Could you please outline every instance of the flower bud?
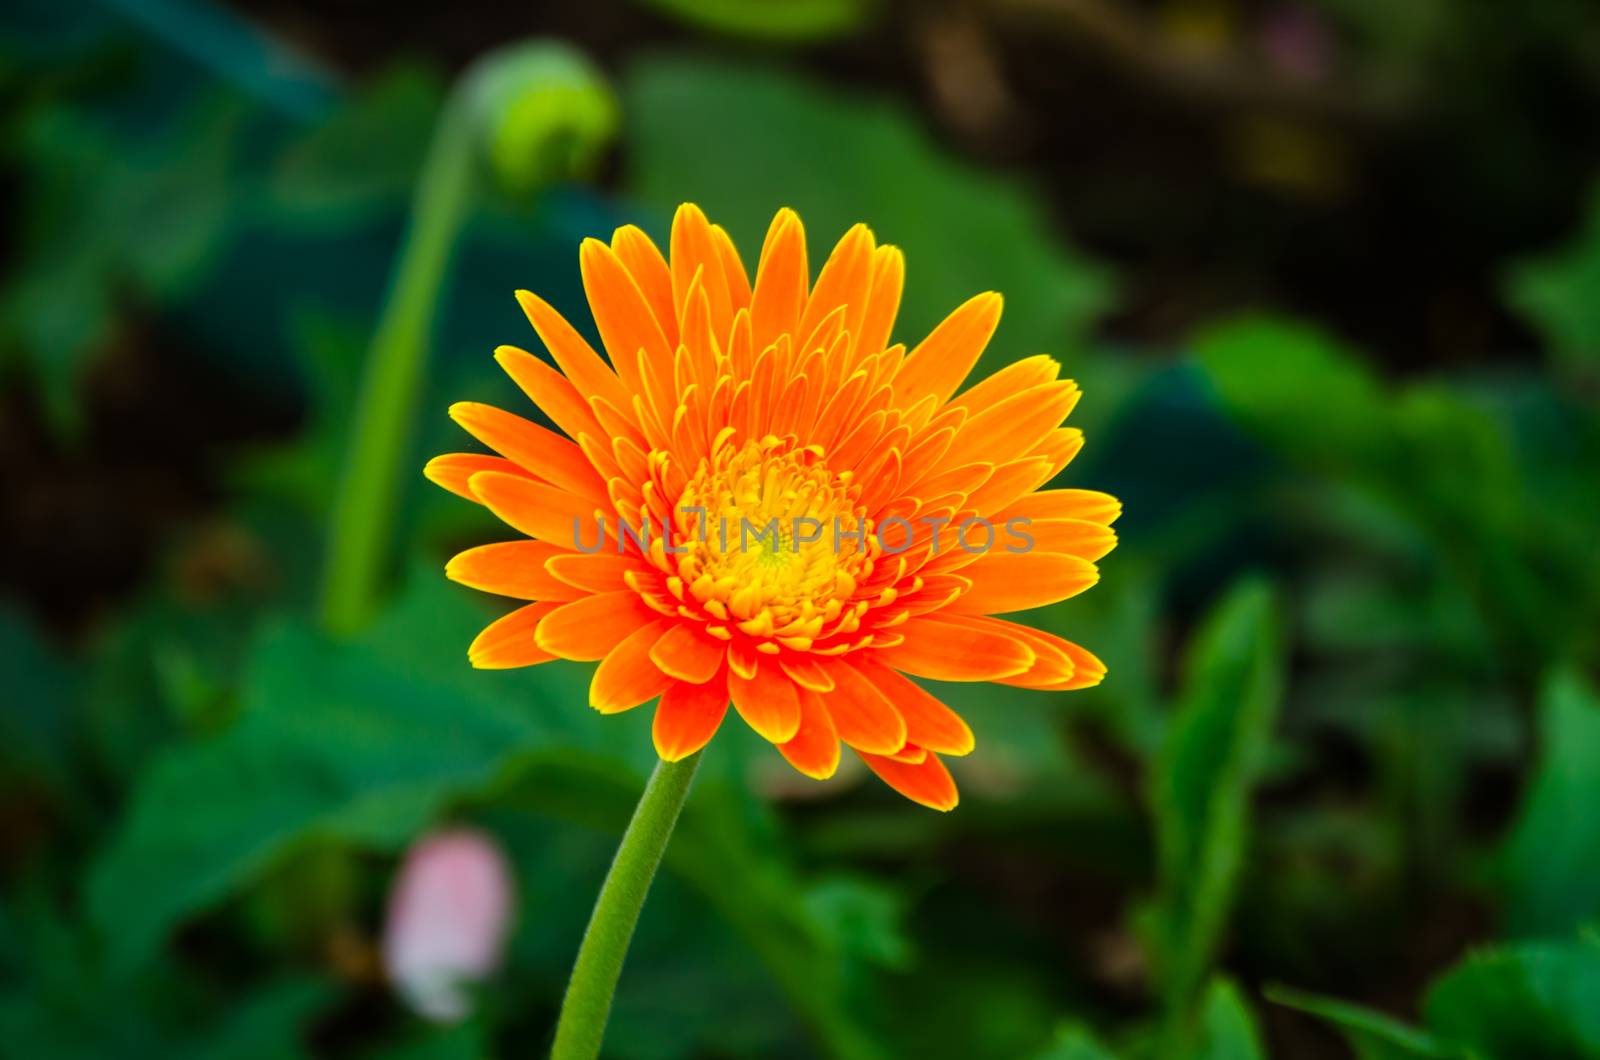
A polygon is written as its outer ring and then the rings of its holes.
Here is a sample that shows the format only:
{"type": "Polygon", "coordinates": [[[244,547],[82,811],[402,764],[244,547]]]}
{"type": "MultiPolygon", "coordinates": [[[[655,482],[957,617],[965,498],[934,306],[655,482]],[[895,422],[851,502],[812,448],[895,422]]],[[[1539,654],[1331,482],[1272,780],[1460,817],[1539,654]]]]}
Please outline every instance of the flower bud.
{"type": "Polygon", "coordinates": [[[514,888],[504,856],[490,837],[473,830],[457,829],[435,833],[415,843],[406,856],[390,896],[384,942],[384,965],[391,983],[411,1008],[428,1019],[449,1023],[464,1018],[472,1007],[466,985],[484,980],[497,969],[510,924],[514,888]]]}
{"type": "Polygon", "coordinates": [[[582,53],[558,41],[530,41],[497,51],[482,61],[471,76],[473,104],[484,138],[487,166],[501,187],[512,194],[525,194],[553,182],[585,177],[592,171],[613,139],[620,122],[620,108],[605,78],[582,53]]]}

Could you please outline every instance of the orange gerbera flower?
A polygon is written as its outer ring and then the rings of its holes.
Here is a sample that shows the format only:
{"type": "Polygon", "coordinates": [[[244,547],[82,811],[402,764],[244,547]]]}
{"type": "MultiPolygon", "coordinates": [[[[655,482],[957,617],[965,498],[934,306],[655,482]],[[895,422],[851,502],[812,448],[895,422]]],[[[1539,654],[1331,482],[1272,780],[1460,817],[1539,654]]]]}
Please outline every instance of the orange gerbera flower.
{"type": "Polygon", "coordinates": [[[1105,669],[1090,652],[1048,633],[996,617],[1069,598],[1097,581],[1095,561],[1112,548],[1119,502],[1104,493],[1067,489],[1041,490],[1082,447],[1081,431],[1060,426],[1079,396],[1048,355],[1020,360],[957,395],[999,322],[1001,296],[982,293],[960,306],[911,351],[889,341],[903,286],[903,255],[858,224],[843,236],[810,286],[803,228],[793,211],[779,210],[765,238],[753,287],[729,237],[694,205],[683,205],[671,225],[670,260],[635,226],[581,245],[581,275],[609,363],[540,297],[519,291],[520,303],[560,371],[514,346],[497,349],[496,359],[563,435],[496,408],[461,402],[451,416],[498,455],[441,455],[426,467],[431,480],[487,507],[527,539],[475,547],[451,559],[446,573],[461,584],[531,602],[485,628],[468,650],[473,666],[504,669],[560,658],[597,662],[590,701],[602,714],[624,711],[659,697],[652,731],[657,752],[671,762],[703,748],[732,706],[799,771],[822,780],[836,771],[842,740],[887,783],[916,802],[947,811],[958,792],[939,756],[968,754],[974,737],[962,719],[906,675],[944,681],[988,681],[1055,692],[1098,684],[1105,669]]]}

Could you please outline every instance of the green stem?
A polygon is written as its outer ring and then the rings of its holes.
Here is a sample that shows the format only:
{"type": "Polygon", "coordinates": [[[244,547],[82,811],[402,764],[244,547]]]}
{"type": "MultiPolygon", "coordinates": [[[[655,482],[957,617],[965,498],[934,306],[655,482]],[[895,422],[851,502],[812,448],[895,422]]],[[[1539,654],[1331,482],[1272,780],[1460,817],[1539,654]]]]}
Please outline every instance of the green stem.
{"type": "Polygon", "coordinates": [[[461,92],[440,116],[413,200],[411,219],[366,361],[365,373],[351,421],[351,441],[343,477],[333,503],[321,605],[324,627],[339,635],[358,631],[372,612],[389,558],[390,529],[398,511],[403,462],[410,458],[410,436],[427,367],[429,341],[452,251],[467,214],[477,165],[475,126],[461,92]]]}
{"type": "Polygon", "coordinates": [[[577,956],[558,1020],[551,1060],[592,1060],[599,1055],[615,989],[642,906],[689,791],[700,756],[699,752],[681,761],[657,765],[634,812],[600,892],[577,956]]]}

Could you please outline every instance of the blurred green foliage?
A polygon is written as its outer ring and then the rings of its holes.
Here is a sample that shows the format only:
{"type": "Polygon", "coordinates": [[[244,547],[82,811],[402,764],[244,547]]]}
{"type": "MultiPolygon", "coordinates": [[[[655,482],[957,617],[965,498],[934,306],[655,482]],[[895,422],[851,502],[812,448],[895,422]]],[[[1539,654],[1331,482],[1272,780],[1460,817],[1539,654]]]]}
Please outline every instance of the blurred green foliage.
{"type": "MultiPolygon", "coordinates": [[[[70,633],[39,628],[34,598],[0,604],[0,1041],[28,1057],[472,1057],[537,1052],[546,1039],[589,904],[652,758],[644,713],[603,720],[584,708],[585,667],[472,673],[464,647],[494,611],[438,574],[450,549],[495,535],[485,515],[420,483],[421,454],[461,447],[442,410],[460,397],[519,406],[487,354],[502,341],[535,346],[509,292],[537,288],[593,338],[577,280],[576,243],[632,220],[659,236],[679,200],[698,200],[752,262],[773,209],[790,204],[806,219],[814,262],[857,219],[907,251],[907,296],[896,338],[914,340],[971,293],[1002,290],[1007,314],[979,372],[1046,350],[1084,384],[1089,447],[1061,482],[1116,492],[1128,507],[1101,586],[1028,619],[1086,644],[1111,664],[1104,687],[1061,697],[995,687],[938,688],[972,721],[980,749],[956,765],[964,804],[948,817],[907,806],[848,768],[825,787],[799,779],[738,724],[710,750],[627,965],[607,1052],[625,1060],[703,1056],[1036,1057],[1042,1060],[1250,1060],[1345,1044],[1360,1059],[1600,1057],[1600,722],[1599,403],[1600,208],[1568,239],[1507,266],[1504,298],[1543,343],[1496,364],[1393,375],[1331,325],[1258,313],[1215,320],[1172,350],[1106,342],[1124,285],[1069,238],[1037,183],[957,159],[901,100],[821,82],[778,59],[687,50],[624,55],[614,108],[593,99],[579,122],[621,128],[607,182],[554,186],[520,134],[495,139],[499,168],[529,178],[474,189],[430,331],[424,418],[409,437],[378,618],[347,640],[318,628],[313,601],[362,367],[420,169],[448,97],[445,73],[426,63],[388,68],[343,88],[301,64],[274,80],[275,44],[215,9],[126,3],[122,15],[38,5],[0,19],[5,148],[15,190],[0,312],[5,415],[37,415],[48,454],[85,452],[97,429],[89,378],[132,357],[205,382],[226,415],[290,408],[281,428],[215,453],[209,511],[168,531],[139,585],[70,633]],[[372,966],[398,853],[433,825],[469,821],[500,840],[518,876],[520,912],[504,970],[463,1025],[435,1028],[402,1010],[372,966]]],[[[1482,14],[1341,0],[1371,68],[1398,85],[1458,60],[1448,43],[1487,33],[1482,14]]],[[[654,0],[653,9],[724,36],[801,43],[872,30],[880,5],[832,0],[739,4],[654,0]]],[[[1518,35],[1559,42],[1577,16],[1558,3],[1517,24],[1518,35]]]]}
{"type": "Polygon", "coordinates": [[[1600,776],[1600,699],[1576,673],[1558,672],[1546,682],[1539,708],[1540,759],[1523,803],[1521,813],[1501,852],[1500,869],[1505,895],[1506,931],[1517,936],[1566,935],[1600,918],[1600,824],[1585,810],[1600,776]]]}
{"type": "MultiPolygon", "coordinates": [[[[1156,823],[1160,889],[1148,929],[1173,1027],[1166,1047],[1175,1052],[1190,1033],[1184,1026],[1231,906],[1235,880],[1244,858],[1251,788],[1259,771],[1281,693],[1283,660],[1270,592],[1263,584],[1246,582],[1223,601],[1198,636],[1186,666],[1184,689],[1152,770],[1151,801],[1156,823]]],[[[1204,1040],[1226,1038],[1240,1004],[1234,992],[1213,987],[1202,1016],[1204,1040]]],[[[1218,1044],[1204,1044],[1198,1055],[1234,1055],[1218,1044]]]]}
{"type": "Polygon", "coordinates": [[[999,361],[1046,351],[1070,357],[1086,329],[1109,305],[1110,277],[1055,235],[1040,202],[1015,182],[974,171],[937,150],[903,110],[883,100],[854,98],[759,67],[691,56],[640,61],[621,87],[630,131],[631,190],[665,216],[681,201],[695,201],[735,235],[747,265],[752,267],[778,196],[806,222],[811,260],[820,262],[849,226],[866,219],[880,241],[901,246],[907,257],[907,279],[900,320],[906,335],[924,335],[955,305],[981,290],[999,290],[1009,298],[996,339],[974,372],[993,371],[999,361]]]}
{"type": "Polygon", "coordinates": [[[1510,271],[1510,297],[1538,326],[1552,352],[1572,374],[1593,381],[1600,361],[1600,190],[1592,198],[1586,225],[1569,246],[1540,259],[1519,263],[1510,271]]]}
{"type": "Polygon", "coordinates": [[[806,41],[835,36],[860,28],[867,22],[879,0],[764,0],[755,4],[736,0],[639,0],[644,3],[699,27],[732,36],[786,42],[806,41]]]}

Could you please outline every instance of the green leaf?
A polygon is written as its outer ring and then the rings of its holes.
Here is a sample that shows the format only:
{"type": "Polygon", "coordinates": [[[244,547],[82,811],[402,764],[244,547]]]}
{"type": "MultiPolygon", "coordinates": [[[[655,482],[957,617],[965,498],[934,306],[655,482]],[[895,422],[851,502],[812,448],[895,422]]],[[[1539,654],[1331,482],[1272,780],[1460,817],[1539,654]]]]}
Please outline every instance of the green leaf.
{"type": "Polygon", "coordinates": [[[904,970],[912,964],[913,952],[903,926],[904,914],[903,901],[896,892],[866,880],[839,877],[823,880],[810,887],[804,896],[807,912],[818,925],[828,946],[863,962],[887,968],[904,970]]]}
{"type": "Polygon", "coordinates": [[[425,576],[407,600],[358,643],[336,644],[296,624],[276,623],[259,638],[247,664],[238,723],[219,737],[174,749],[142,773],[126,820],[90,875],[90,911],[117,962],[133,962],[148,954],[175,924],[209,906],[295,845],[312,837],[335,837],[393,849],[425,826],[447,799],[490,783],[513,756],[537,747],[582,745],[588,715],[583,681],[570,669],[553,666],[517,675],[474,674],[466,665],[463,648],[483,620],[441,577],[425,576]]]}
{"type": "Polygon", "coordinates": [[[1253,1014],[1233,982],[1218,978],[1211,983],[1203,1005],[1196,1045],[1188,1054],[1189,1060],[1262,1060],[1265,1056],[1253,1014]]]}
{"type": "Polygon", "coordinates": [[[0,685],[7,690],[0,703],[0,792],[7,791],[17,782],[36,782],[60,797],[72,797],[72,756],[81,681],[76,671],[47,644],[25,614],[0,601],[0,685]]]}
{"type": "Polygon", "coordinates": [[[1150,797],[1156,818],[1160,886],[1151,916],[1158,959],[1171,1019],[1182,1019],[1210,964],[1232,900],[1235,879],[1243,862],[1251,787],[1257,778],[1281,692],[1283,661],[1273,595],[1266,583],[1250,580],[1237,586],[1209,617],[1187,657],[1185,689],[1154,768],[1150,797]]]}
{"type": "Polygon", "coordinates": [[[487,1032],[482,1020],[472,1020],[447,1027],[427,1026],[417,1029],[410,1039],[368,1053],[368,1060],[481,1060],[494,1054],[487,1039],[487,1032]]]}
{"type": "Polygon", "coordinates": [[[1600,820],[1594,812],[1600,805],[1600,698],[1576,672],[1560,671],[1548,678],[1541,697],[1539,717],[1541,758],[1526,795],[1515,826],[1500,856],[1500,875],[1504,885],[1506,929],[1514,935],[1562,935],[1600,916],[1600,820]]]}
{"type": "Polygon", "coordinates": [[[0,939],[5,945],[5,974],[0,976],[0,1036],[6,1056],[48,1057],[57,1060],[99,1060],[104,1057],[157,1057],[170,1060],[290,1060],[309,1055],[304,1046],[306,1027],[336,1000],[338,991],[332,982],[300,975],[253,982],[230,975],[225,983],[205,980],[174,962],[156,961],[127,976],[106,968],[102,948],[81,923],[66,919],[52,896],[25,888],[14,909],[0,906],[0,939]]]}
{"type": "Polygon", "coordinates": [[[1600,185],[1593,193],[1586,226],[1567,247],[1515,266],[1506,280],[1511,304],[1530,319],[1543,335],[1554,353],[1571,367],[1593,371],[1600,367],[1600,185]]]}
{"type": "Polygon", "coordinates": [[[118,217],[120,252],[125,269],[149,296],[166,302],[191,291],[205,274],[223,243],[237,196],[233,168],[245,137],[246,114],[238,104],[225,99],[213,99],[195,108],[195,113],[185,116],[174,131],[176,152],[143,151],[128,160],[128,171],[107,181],[117,189],[109,205],[118,217]]]}
{"type": "Polygon", "coordinates": [[[273,205],[288,218],[365,220],[375,213],[398,206],[406,200],[420,168],[443,97],[443,87],[435,73],[417,67],[400,66],[382,73],[339,107],[324,122],[291,146],[276,160],[267,187],[273,205]]]}
{"type": "Polygon", "coordinates": [[[249,455],[235,470],[245,487],[258,494],[270,494],[287,498],[321,519],[337,486],[349,434],[348,420],[355,401],[361,365],[368,341],[364,330],[354,322],[310,307],[293,312],[289,320],[290,346],[305,379],[308,398],[305,426],[294,439],[271,445],[249,455]]]}
{"type": "Polygon", "coordinates": [[[1321,470],[1338,469],[1356,460],[1373,460],[1384,452],[1390,438],[1385,397],[1377,381],[1354,353],[1313,327],[1270,317],[1249,317],[1221,324],[1200,334],[1193,342],[1194,352],[1226,408],[1250,431],[1293,460],[1321,470]]]}
{"type": "Polygon", "coordinates": [[[0,299],[0,323],[29,357],[57,427],[71,427],[76,421],[75,392],[86,361],[110,336],[118,287],[129,287],[152,301],[170,301],[191,290],[213,259],[227,233],[237,192],[232,176],[246,116],[240,105],[211,95],[186,108],[147,141],[131,142],[65,105],[35,108],[18,123],[14,137],[26,171],[18,269],[0,299]]]}
{"type": "Polygon", "coordinates": [[[1464,1046],[1474,1055],[1503,1060],[1583,1060],[1600,1056],[1600,943],[1590,940],[1530,942],[1497,948],[1472,955],[1433,985],[1425,1001],[1426,1022],[1435,1032],[1464,1046]]]}
{"type": "Polygon", "coordinates": [[[872,0],[765,0],[756,4],[743,0],[642,0],[648,5],[696,26],[729,35],[781,41],[804,41],[842,35],[863,25],[875,4],[872,0]]]}
{"type": "Polygon", "coordinates": [[[300,1045],[305,1025],[334,999],[334,991],[329,984],[316,980],[298,979],[275,983],[246,996],[242,1003],[230,1005],[214,1030],[190,1050],[184,1050],[179,1056],[196,1060],[277,1060],[312,1055],[300,1045]]]}
{"type": "Polygon", "coordinates": [[[1459,1056],[1460,1052],[1432,1035],[1379,1012],[1354,1004],[1282,987],[1269,987],[1265,992],[1269,1000],[1326,1020],[1339,1028],[1358,1060],[1432,1060],[1459,1056]]]}
{"type": "Polygon", "coordinates": [[[685,200],[695,201],[731,232],[751,268],[775,209],[788,204],[799,212],[810,236],[813,272],[850,225],[865,220],[880,239],[905,250],[907,283],[895,340],[913,344],[962,301],[985,290],[998,290],[1008,298],[1000,329],[976,374],[1041,350],[1059,353],[1081,337],[1110,300],[1106,273],[1066,247],[1039,200],[1018,182],[978,172],[939,151],[905,109],[880,98],[855,96],[778,72],[698,57],[655,58],[635,65],[623,83],[623,99],[631,131],[632,189],[642,200],[668,212],[685,200]]]}
{"type": "Polygon", "coordinates": [[[1059,1027],[1050,1045],[1034,1056],[1033,1060],[1117,1060],[1116,1054],[1104,1047],[1089,1029],[1075,1022],[1067,1022],[1059,1027]]]}

